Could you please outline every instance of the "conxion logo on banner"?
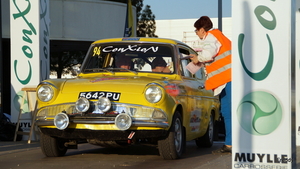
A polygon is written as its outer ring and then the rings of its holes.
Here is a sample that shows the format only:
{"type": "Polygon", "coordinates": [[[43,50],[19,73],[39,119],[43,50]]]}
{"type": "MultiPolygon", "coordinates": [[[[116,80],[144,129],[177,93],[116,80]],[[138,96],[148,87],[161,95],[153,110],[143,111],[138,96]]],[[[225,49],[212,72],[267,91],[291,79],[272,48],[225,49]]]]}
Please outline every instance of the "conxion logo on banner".
{"type": "Polygon", "coordinates": [[[232,111],[233,119],[233,143],[232,168],[291,168],[295,161],[292,156],[291,125],[292,116],[291,111],[291,74],[292,43],[291,33],[294,28],[292,26],[292,15],[295,15],[292,1],[262,0],[232,0],[233,17],[233,35],[236,39],[232,39],[233,47],[233,59],[232,64],[233,70],[233,95],[232,111]]]}
{"type": "Polygon", "coordinates": [[[33,39],[31,38],[35,36],[33,35],[37,35],[37,32],[35,26],[27,19],[30,19],[30,17],[27,17],[31,10],[31,4],[29,0],[28,2],[25,9],[21,11],[20,7],[19,9],[19,4],[17,4],[16,0],[13,0],[13,6],[17,11],[17,13],[15,13],[12,15],[14,20],[19,20],[27,25],[27,28],[24,28],[22,31],[24,35],[23,36],[22,41],[23,46],[21,46],[21,50],[23,54],[24,55],[19,55],[26,57],[27,63],[27,65],[29,69],[27,73],[26,71],[27,77],[23,79],[22,80],[18,74],[18,67],[20,64],[18,66],[18,59],[14,59],[13,65],[14,71],[15,76],[21,84],[25,85],[28,84],[32,77],[32,65],[30,61],[33,57],[33,55],[36,55],[32,49],[31,46],[32,43],[33,45],[33,39]]]}

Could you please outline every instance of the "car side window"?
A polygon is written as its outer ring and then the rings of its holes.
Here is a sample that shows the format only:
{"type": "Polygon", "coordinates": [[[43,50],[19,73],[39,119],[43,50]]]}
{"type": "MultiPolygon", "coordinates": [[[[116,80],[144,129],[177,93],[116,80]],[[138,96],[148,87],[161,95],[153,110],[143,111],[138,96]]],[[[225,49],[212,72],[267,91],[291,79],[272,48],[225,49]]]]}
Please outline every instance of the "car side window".
{"type": "Polygon", "coordinates": [[[194,74],[195,78],[202,80],[204,77],[204,68],[203,67],[201,68],[194,74]]]}
{"type": "Polygon", "coordinates": [[[185,49],[181,48],[179,48],[180,55],[180,59],[181,65],[180,67],[181,75],[187,77],[193,77],[192,73],[187,70],[186,67],[189,64],[190,60],[188,57],[189,57],[189,51],[185,49]]]}
{"type": "Polygon", "coordinates": [[[181,64],[181,72],[182,76],[196,78],[200,80],[204,80],[205,74],[204,69],[203,67],[198,70],[195,74],[190,73],[186,68],[186,66],[192,61],[188,58],[190,58],[189,54],[194,52],[188,50],[188,49],[181,47],[183,48],[179,48],[181,64]]]}
{"type": "Polygon", "coordinates": [[[194,76],[190,73],[192,72],[189,72],[186,68],[187,64],[188,66],[189,60],[187,59],[183,59],[185,60],[181,60],[181,75],[187,77],[192,77],[194,76]]]}

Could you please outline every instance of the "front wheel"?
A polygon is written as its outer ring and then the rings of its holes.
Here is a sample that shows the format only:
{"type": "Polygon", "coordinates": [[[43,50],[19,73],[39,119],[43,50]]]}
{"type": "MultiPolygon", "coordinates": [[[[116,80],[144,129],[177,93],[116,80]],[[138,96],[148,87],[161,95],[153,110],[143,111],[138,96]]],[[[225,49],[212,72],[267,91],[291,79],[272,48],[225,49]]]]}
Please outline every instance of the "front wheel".
{"type": "Polygon", "coordinates": [[[197,146],[200,147],[206,147],[208,148],[212,146],[213,145],[214,133],[214,118],[212,113],[210,116],[210,120],[208,124],[207,130],[204,136],[201,137],[195,140],[197,146]]]}
{"type": "Polygon", "coordinates": [[[176,111],[173,117],[172,125],[171,127],[167,138],[163,140],[159,140],[158,143],[158,147],[161,158],[162,157],[166,160],[171,160],[180,158],[183,152],[184,148],[184,130],[182,124],[182,120],[181,115],[177,112],[176,111]]]}
{"type": "Polygon", "coordinates": [[[41,133],[40,140],[40,144],[43,154],[48,157],[57,157],[64,156],[67,150],[67,146],[66,148],[65,145],[64,145],[66,141],[62,139],[52,137],[41,133]]]}

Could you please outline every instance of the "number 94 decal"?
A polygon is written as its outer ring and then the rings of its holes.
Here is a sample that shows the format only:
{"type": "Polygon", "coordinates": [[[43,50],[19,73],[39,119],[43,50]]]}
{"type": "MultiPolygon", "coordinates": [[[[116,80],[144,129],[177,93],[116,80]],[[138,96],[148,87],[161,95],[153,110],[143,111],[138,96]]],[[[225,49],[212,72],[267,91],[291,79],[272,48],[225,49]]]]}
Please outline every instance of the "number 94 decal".
{"type": "Polygon", "coordinates": [[[79,96],[80,97],[78,98],[83,97],[87,99],[99,99],[101,97],[105,97],[109,99],[110,100],[115,101],[119,101],[121,93],[110,92],[96,91],[97,92],[93,91],[95,92],[80,92],[79,96]]]}

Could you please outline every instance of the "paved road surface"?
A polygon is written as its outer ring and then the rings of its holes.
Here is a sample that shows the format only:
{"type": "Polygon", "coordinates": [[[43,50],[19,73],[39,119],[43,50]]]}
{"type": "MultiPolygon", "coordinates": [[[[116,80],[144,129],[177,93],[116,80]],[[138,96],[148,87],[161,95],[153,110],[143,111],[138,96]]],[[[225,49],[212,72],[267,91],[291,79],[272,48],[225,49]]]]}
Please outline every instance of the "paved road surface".
{"type": "Polygon", "coordinates": [[[19,142],[0,142],[0,169],[31,169],[36,168],[51,169],[62,168],[82,169],[86,168],[91,169],[95,168],[112,169],[126,168],[135,169],[145,168],[168,169],[214,169],[231,169],[231,154],[223,155],[225,154],[214,155],[210,152],[222,146],[224,142],[216,142],[212,148],[198,148],[194,142],[194,141],[187,142],[187,148],[182,158],[177,160],[164,160],[160,157],[156,148],[144,146],[133,146],[128,148],[120,149],[103,148],[98,146],[94,146],[89,144],[85,144],[79,145],[79,148],[74,150],[68,150],[66,156],[53,158],[45,157],[40,150],[38,141],[28,144],[23,141],[19,142]]]}

